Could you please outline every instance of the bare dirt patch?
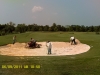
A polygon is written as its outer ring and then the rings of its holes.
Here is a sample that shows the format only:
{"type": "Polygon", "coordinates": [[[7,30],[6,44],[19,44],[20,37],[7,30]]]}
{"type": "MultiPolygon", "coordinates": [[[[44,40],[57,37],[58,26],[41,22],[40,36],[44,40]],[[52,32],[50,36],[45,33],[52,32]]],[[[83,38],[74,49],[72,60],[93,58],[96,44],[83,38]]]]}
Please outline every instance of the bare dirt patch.
{"type": "Polygon", "coordinates": [[[33,49],[25,48],[26,43],[16,43],[13,45],[14,44],[9,44],[5,46],[1,46],[0,49],[0,55],[16,56],[54,56],[69,55],[74,55],[86,52],[90,49],[90,46],[85,44],[80,43],[80,41],[76,39],[77,43],[77,45],[72,45],[68,42],[51,42],[52,44],[52,54],[50,55],[47,54],[48,50],[47,52],[46,42],[37,42],[38,44],[42,44],[41,48],[35,48],[33,49]]]}

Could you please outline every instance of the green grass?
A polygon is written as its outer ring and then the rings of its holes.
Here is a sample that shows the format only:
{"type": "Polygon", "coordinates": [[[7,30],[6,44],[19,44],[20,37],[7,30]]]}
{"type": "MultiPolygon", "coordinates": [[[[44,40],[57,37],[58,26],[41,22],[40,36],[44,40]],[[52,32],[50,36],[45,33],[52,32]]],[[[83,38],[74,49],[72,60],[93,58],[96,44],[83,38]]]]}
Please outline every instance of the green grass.
{"type": "Polygon", "coordinates": [[[26,32],[28,33],[16,34],[8,35],[4,36],[0,36],[0,45],[6,45],[4,44],[12,43],[12,37],[15,35],[17,36],[17,42],[27,42],[29,41],[31,37],[37,40],[38,41],[48,41],[46,40],[55,41],[63,41],[68,42],[71,35],[72,37],[73,35],[83,43],[87,44],[91,46],[93,46],[88,52],[76,55],[57,56],[52,56],[42,57],[36,56],[38,57],[21,57],[23,56],[18,57],[10,56],[6,56],[0,55],[0,75],[100,75],[100,35],[96,35],[95,33],[91,32],[74,32],[74,34],[71,32],[26,32]],[[8,64],[15,65],[33,65],[37,65],[39,64],[41,68],[39,69],[36,68],[32,69],[31,68],[25,69],[24,68],[18,69],[1,69],[2,65],[10,65],[8,64]]]}

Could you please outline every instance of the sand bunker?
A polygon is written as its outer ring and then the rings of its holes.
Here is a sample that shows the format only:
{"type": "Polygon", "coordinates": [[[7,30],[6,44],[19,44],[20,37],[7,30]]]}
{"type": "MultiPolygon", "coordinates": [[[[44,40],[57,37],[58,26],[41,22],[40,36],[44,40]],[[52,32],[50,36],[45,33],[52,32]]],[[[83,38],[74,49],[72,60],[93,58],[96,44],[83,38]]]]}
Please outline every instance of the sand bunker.
{"type": "Polygon", "coordinates": [[[26,43],[16,43],[13,45],[14,44],[9,44],[5,46],[1,46],[0,49],[0,55],[16,56],[54,56],[69,55],[74,55],[86,52],[90,49],[90,46],[89,46],[85,44],[80,43],[80,41],[78,40],[76,40],[78,44],[76,45],[71,45],[70,43],[66,42],[51,42],[52,44],[52,54],[50,55],[47,54],[48,50],[47,52],[46,42],[37,42],[38,44],[42,44],[41,48],[35,48],[33,49],[25,48],[26,43]]]}

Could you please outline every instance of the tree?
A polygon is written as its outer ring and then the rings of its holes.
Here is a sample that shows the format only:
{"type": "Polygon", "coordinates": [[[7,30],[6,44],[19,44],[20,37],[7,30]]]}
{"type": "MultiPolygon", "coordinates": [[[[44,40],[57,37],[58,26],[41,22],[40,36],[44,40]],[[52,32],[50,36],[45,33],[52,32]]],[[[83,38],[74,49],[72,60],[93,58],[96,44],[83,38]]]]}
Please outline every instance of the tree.
{"type": "Polygon", "coordinates": [[[8,24],[8,25],[15,26],[15,23],[14,23],[10,21],[8,24]]]}
{"type": "Polygon", "coordinates": [[[77,25],[76,26],[76,32],[82,31],[81,30],[81,26],[77,25]]]}
{"type": "Polygon", "coordinates": [[[57,25],[58,32],[59,31],[63,30],[62,29],[61,25],[57,25]]]}
{"type": "Polygon", "coordinates": [[[62,31],[66,31],[66,28],[63,26],[61,27],[62,31]]]}
{"type": "Polygon", "coordinates": [[[86,32],[90,31],[89,30],[89,26],[86,26],[85,29],[86,32]]]}
{"type": "Polygon", "coordinates": [[[50,30],[53,31],[54,31],[56,27],[57,30],[56,26],[56,23],[52,23],[54,24],[52,25],[50,30]]]}
{"type": "Polygon", "coordinates": [[[90,32],[93,32],[94,31],[94,27],[92,26],[90,26],[89,29],[90,32]]]}
{"type": "Polygon", "coordinates": [[[73,26],[69,26],[69,31],[74,31],[73,28],[73,26]]]}
{"type": "Polygon", "coordinates": [[[21,33],[26,32],[27,29],[25,28],[27,28],[25,24],[18,24],[16,28],[16,31],[21,33]]]}
{"type": "Polygon", "coordinates": [[[33,27],[34,31],[39,31],[39,26],[36,24],[34,24],[33,27]]]}
{"type": "Polygon", "coordinates": [[[45,25],[43,28],[44,31],[49,31],[49,25],[45,25]]]}
{"type": "Polygon", "coordinates": [[[83,24],[80,28],[81,33],[82,32],[85,32],[85,26],[83,24]]]}
{"type": "Polygon", "coordinates": [[[56,27],[55,26],[54,31],[58,31],[58,27],[56,27]]]}
{"type": "Polygon", "coordinates": [[[39,31],[43,31],[43,26],[39,26],[39,31]]]}

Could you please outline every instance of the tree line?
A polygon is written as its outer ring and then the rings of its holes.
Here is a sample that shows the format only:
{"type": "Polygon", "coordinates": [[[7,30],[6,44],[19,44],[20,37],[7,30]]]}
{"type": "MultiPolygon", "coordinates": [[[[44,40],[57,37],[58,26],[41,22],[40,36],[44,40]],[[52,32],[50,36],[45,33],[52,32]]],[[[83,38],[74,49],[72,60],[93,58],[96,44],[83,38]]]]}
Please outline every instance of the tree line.
{"type": "Polygon", "coordinates": [[[8,22],[10,23],[4,24],[1,25],[0,23],[0,35],[4,35],[12,33],[22,33],[30,31],[34,31],[32,32],[37,31],[48,31],[55,32],[59,31],[70,32],[100,32],[100,25],[96,26],[91,26],[77,25],[68,25],[62,26],[64,25],[58,25],[55,23],[54,22],[51,26],[49,25],[44,25],[30,24],[28,25],[24,24],[20,24],[14,25],[16,24],[12,22],[8,22]]]}

